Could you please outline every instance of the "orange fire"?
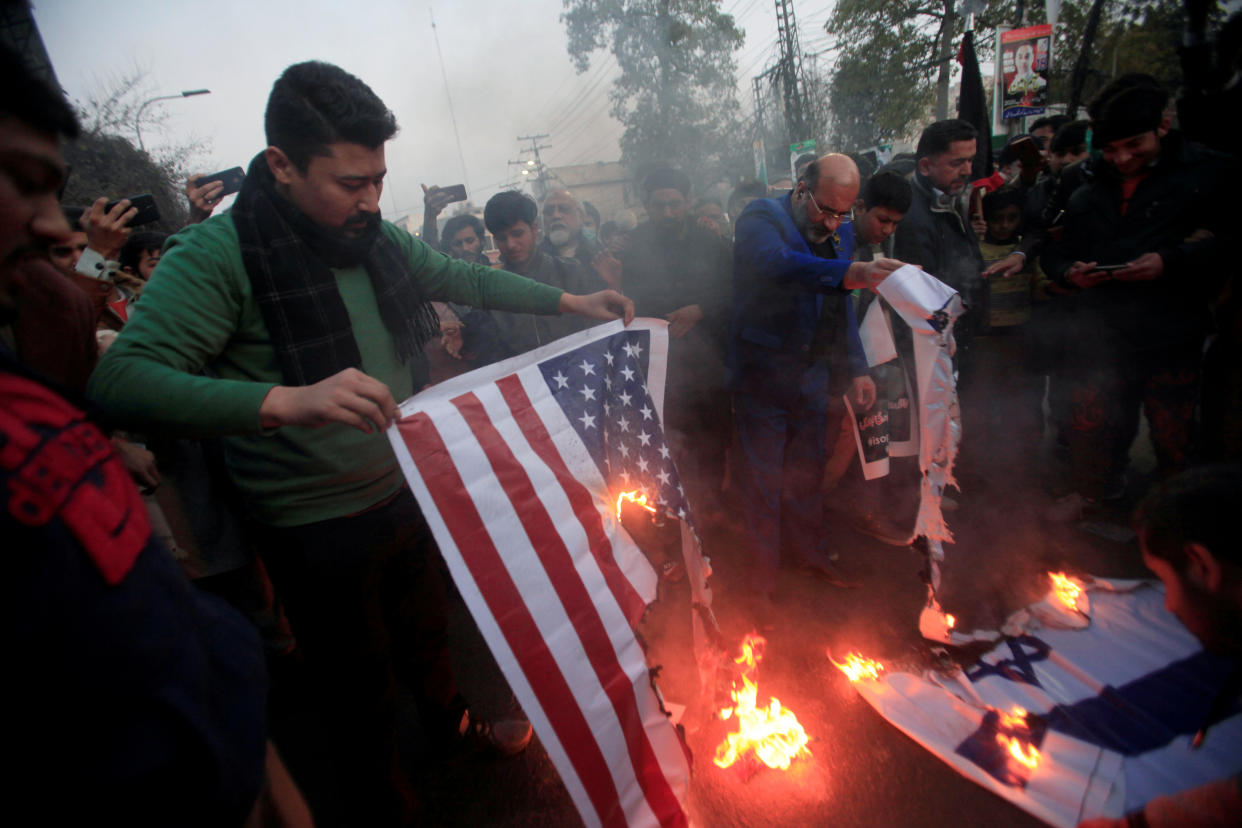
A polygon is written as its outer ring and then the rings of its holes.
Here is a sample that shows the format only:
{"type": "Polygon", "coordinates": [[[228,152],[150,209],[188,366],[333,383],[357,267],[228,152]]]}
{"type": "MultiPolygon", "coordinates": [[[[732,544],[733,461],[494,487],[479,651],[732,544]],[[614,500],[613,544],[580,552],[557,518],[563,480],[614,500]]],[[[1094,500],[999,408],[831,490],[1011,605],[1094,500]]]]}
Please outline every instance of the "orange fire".
{"type": "Polygon", "coordinates": [[[955,627],[956,620],[954,616],[950,614],[946,614],[945,619],[947,628],[952,629],[955,627]]]}
{"type": "Polygon", "coordinates": [[[1078,582],[1062,573],[1048,573],[1053,585],[1053,591],[1057,598],[1068,608],[1074,611],[1078,611],[1077,600],[1082,594],[1082,589],[1078,582]]]}
{"type": "Polygon", "coordinates": [[[829,655],[830,661],[848,677],[851,682],[856,682],[861,678],[876,679],[880,671],[884,670],[883,664],[873,660],[865,658],[858,654],[852,652],[847,655],[844,663],[838,662],[829,655]]]}
{"type": "MultiPolygon", "coordinates": [[[[1011,757],[1027,768],[1033,770],[1039,763],[1041,756],[1040,751],[1031,744],[1023,745],[1022,741],[1016,738],[1012,738],[1003,733],[997,733],[997,743],[1006,748],[1011,757]]],[[[999,723],[1002,727],[1012,730],[1029,731],[1026,719],[1027,711],[1020,707],[1015,707],[1012,714],[1007,714],[1002,711],[997,711],[999,716],[999,723]]]]}
{"type": "Polygon", "coordinates": [[[651,513],[655,514],[657,510],[654,506],[649,505],[647,495],[636,491],[623,492],[618,495],[616,507],[617,514],[617,518],[621,520],[622,508],[623,502],[628,501],[637,505],[651,513]]]}
{"type": "Polygon", "coordinates": [[[720,710],[721,719],[737,718],[738,730],[727,735],[725,740],[718,746],[714,761],[718,767],[727,768],[750,752],[767,766],[774,769],[787,770],[794,759],[803,754],[809,755],[808,736],[792,711],[783,708],[777,699],[771,697],[766,707],[757,707],[757,666],[762,657],[761,651],[767,641],[753,632],[742,641],[742,654],[735,661],[743,666],[740,689],[736,684],[730,693],[735,705],[720,710]]]}

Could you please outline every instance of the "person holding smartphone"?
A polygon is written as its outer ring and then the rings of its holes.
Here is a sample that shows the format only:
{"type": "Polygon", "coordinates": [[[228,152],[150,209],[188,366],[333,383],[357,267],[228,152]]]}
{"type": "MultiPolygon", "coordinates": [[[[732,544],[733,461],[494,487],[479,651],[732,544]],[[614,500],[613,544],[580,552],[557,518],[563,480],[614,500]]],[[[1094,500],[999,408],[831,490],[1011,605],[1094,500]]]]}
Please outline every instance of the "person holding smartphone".
{"type": "Polygon", "coordinates": [[[1072,488],[1047,514],[1054,521],[1071,521],[1098,509],[1102,500],[1119,498],[1123,493],[1130,446],[1138,431],[1140,408],[1147,415],[1160,476],[1169,476],[1184,468],[1193,450],[1192,423],[1197,402],[1203,342],[1210,326],[1209,305],[1228,271],[1225,249],[1238,191],[1237,165],[1228,157],[1189,142],[1171,127],[1167,110],[1169,95],[1152,77],[1139,75],[1107,88],[1092,105],[1092,145],[1100,153],[1095,177],[1076,190],[1067,205],[1062,240],[1049,246],[1043,261],[1047,275],[1075,289],[1076,333],[1070,337],[1073,405],[1069,430],[1072,488]]]}

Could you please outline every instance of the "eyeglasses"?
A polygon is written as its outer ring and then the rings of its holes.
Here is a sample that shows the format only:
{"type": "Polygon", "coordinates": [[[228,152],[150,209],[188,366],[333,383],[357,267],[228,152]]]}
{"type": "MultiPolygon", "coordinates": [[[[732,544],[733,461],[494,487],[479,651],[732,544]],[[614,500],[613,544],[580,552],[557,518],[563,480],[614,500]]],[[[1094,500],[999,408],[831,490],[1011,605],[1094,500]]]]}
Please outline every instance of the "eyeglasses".
{"type": "Polygon", "coordinates": [[[854,211],[853,207],[844,212],[837,212],[837,211],[823,208],[818,204],[809,188],[806,192],[812,203],[820,214],[828,219],[842,223],[848,223],[853,221],[854,217],[854,211]]]}

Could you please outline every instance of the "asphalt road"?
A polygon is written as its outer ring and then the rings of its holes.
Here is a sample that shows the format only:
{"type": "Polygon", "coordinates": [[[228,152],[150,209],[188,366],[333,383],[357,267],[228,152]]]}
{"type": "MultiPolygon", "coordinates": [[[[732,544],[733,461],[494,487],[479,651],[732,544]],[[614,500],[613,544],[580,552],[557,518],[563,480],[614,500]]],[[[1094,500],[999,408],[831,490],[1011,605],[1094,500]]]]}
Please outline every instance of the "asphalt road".
{"type": "MultiPolygon", "coordinates": [[[[1038,826],[1041,822],[956,773],[880,717],[829,662],[825,653],[858,650],[895,668],[920,669],[933,663],[932,647],[917,635],[917,618],[926,592],[918,576],[922,560],[913,550],[889,547],[846,528],[830,529],[842,566],[863,583],[860,589],[840,590],[796,571],[781,572],[778,608],[759,675],[760,701],[771,695],[795,712],[812,738],[810,759],[799,760],[787,773],[764,768],[745,780],[738,771],[718,769],[711,760],[726,725],[699,715],[687,719],[687,738],[695,757],[690,809],[693,823],[702,826],[822,826],[1038,826]]],[[[1049,525],[1041,515],[1052,499],[1036,488],[990,487],[979,480],[964,481],[959,510],[947,517],[957,541],[948,546],[941,593],[944,609],[958,617],[958,629],[996,628],[1011,611],[1038,599],[1048,589],[1047,571],[1063,570],[1119,577],[1143,576],[1136,545],[1103,538],[1077,527],[1049,525]]],[[[505,760],[416,755],[412,770],[424,806],[423,821],[429,825],[567,826],[581,823],[538,738],[522,756],[505,760]]],[[[696,688],[685,589],[666,585],[643,626],[652,662],[664,666],[661,686],[667,700],[687,701],[696,688]]],[[[715,610],[726,638],[736,643],[751,629],[739,532],[726,525],[704,531],[704,546],[714,565],[715,610]]],[[[476,711],[500,711],[508,697],[498,671],[460,604],[454,623],[459,678],[476,711]]],[[[1128,504],[1121,504],[1109,518],[1123,527],[1128,504]]]]}

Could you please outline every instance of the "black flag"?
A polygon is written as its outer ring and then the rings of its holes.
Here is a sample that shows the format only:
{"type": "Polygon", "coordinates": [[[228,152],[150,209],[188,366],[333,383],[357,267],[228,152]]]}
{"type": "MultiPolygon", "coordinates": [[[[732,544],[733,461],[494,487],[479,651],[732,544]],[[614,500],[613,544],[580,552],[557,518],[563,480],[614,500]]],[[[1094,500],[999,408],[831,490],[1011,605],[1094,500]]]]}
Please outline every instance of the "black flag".
{"type": "Polygon", "coordinates": [[[977,180],[992,175],[991,113],[988,109],[981,75],[974,45],[974,31],[966,31],[957,59],[963,68],[958,105],[958,117],[972,124],[978,132],[978,149],[973,168],[973,179],[977,180]]]}

